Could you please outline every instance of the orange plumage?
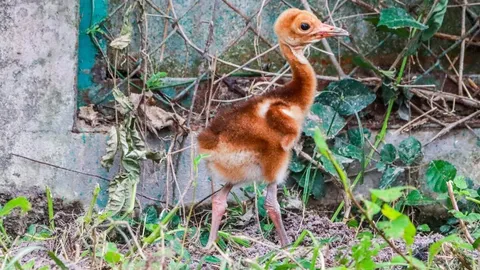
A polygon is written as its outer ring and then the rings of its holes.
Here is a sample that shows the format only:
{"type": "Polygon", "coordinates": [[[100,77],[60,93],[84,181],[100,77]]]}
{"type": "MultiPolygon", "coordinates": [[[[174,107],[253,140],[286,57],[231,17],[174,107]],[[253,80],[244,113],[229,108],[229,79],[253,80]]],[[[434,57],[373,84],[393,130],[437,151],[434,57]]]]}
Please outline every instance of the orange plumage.
{"type": "Polygon", "coordinates": [[[265,207],[276,228],[282,246],[288,245],[289,241],[283,227],[276,195],[277,183],[282,182],[286,177],[292,149],[296,140],[300,135],[304,119],[313,102],[316,90],[316,79],[314,70],[303,54],[304,47],[325,37],[340,35],[349,35],[345,30],[324,24],[314,15],[306,11],[295,9],[288,9],[282,13],[276,21],[274,29],[279,41],[281,51],[292,69],[293,77],[289,83],[264,95],[253,98],[237,107],[219,114],[198,137],[199,153],[208,154],[206,161],[213,178],[227,183],[222,190],[215,195],[212,200],[212,225],[208,246],[212,245],[216,238],[221,218],[226,210],[226,198],[233,185],[247,181],[259,181],[263,180],[268,183],[265,207]]]}

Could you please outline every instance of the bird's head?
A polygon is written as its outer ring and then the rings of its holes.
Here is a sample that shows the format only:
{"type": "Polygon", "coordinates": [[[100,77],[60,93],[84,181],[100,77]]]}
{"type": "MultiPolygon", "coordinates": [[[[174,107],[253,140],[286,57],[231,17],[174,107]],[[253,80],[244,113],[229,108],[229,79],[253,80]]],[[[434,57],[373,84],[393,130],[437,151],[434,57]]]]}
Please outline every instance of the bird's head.
{"type": "Polygon", "coordinates": [[[283,12],[278,18],[274,26],[274,30],[280,42],[288,45],[293,48],[301,48],[327,37],[338,36],[349,36],[348,32],[340,28],[328,25],[323,23],[313,14],[308,11],[292,8],[283,12]]]}

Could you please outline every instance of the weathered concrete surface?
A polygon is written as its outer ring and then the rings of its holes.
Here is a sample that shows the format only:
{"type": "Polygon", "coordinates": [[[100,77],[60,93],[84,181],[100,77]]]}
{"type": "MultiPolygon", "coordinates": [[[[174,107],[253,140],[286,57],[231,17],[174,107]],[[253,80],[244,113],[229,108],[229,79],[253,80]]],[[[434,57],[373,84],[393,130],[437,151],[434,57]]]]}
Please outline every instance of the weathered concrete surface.
{"type": "MultiPolygon", "coordinates": [[[[74,120],[75,106],[77,22],[77,0],[46,0],[30,1],[14,0],[0,2],[0,69],[0,187],[4,192],[14,188],[23,189],[44,188],[45,184],[51,186],[55,195],[71,199],[87,200],[96,182],[100,182],[105,187],[106,181],[53,167],[41,162],[53,164],[62,167],[108,178],[110,175],[99,166],[99,159],[103,152],[106,136],[99,134],[75,134],[71,132],[74,120]],[[14,156],[19,155],[36,160],[37,162],[14,156]]],[[[99,201],[104,204],[105,196],[99,201]]]]}

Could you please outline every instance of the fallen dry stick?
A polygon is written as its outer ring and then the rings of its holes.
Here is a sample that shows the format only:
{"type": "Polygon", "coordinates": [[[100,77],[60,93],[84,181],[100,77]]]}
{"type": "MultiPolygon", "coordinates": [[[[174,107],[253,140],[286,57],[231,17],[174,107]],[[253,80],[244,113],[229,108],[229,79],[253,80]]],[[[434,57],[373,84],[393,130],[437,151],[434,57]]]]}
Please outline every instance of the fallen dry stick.
{"type": "Polygon", "coordinates": [[[480,110],[479,110],[475,112],[466,117],[463,118],[455,122],[450,124],[444,128],[438,133],[428,142],[424,145],[427,145],[434,141],[436,139],[445,134],[457,126],[480,114],[480,110]]]}

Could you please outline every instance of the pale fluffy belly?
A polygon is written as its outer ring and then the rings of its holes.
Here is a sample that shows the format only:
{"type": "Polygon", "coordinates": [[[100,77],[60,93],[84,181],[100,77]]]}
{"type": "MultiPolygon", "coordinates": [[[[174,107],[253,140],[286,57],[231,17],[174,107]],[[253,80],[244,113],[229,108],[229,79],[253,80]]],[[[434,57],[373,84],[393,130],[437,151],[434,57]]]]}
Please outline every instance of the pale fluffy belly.
{"type": "Polygon", "coordinates": [[[264,177],[262,171],[260,164],[258,161],[258,156],[252,151],[242,150],[244,151],[229,151],[220,148],[215,151],[205,151],[204,153],[210,155],[206,158],[207,162],[207,165],[212,174],[215,179],[232,183],[238,183],[248,181],[262,181],[264,177]]]}

